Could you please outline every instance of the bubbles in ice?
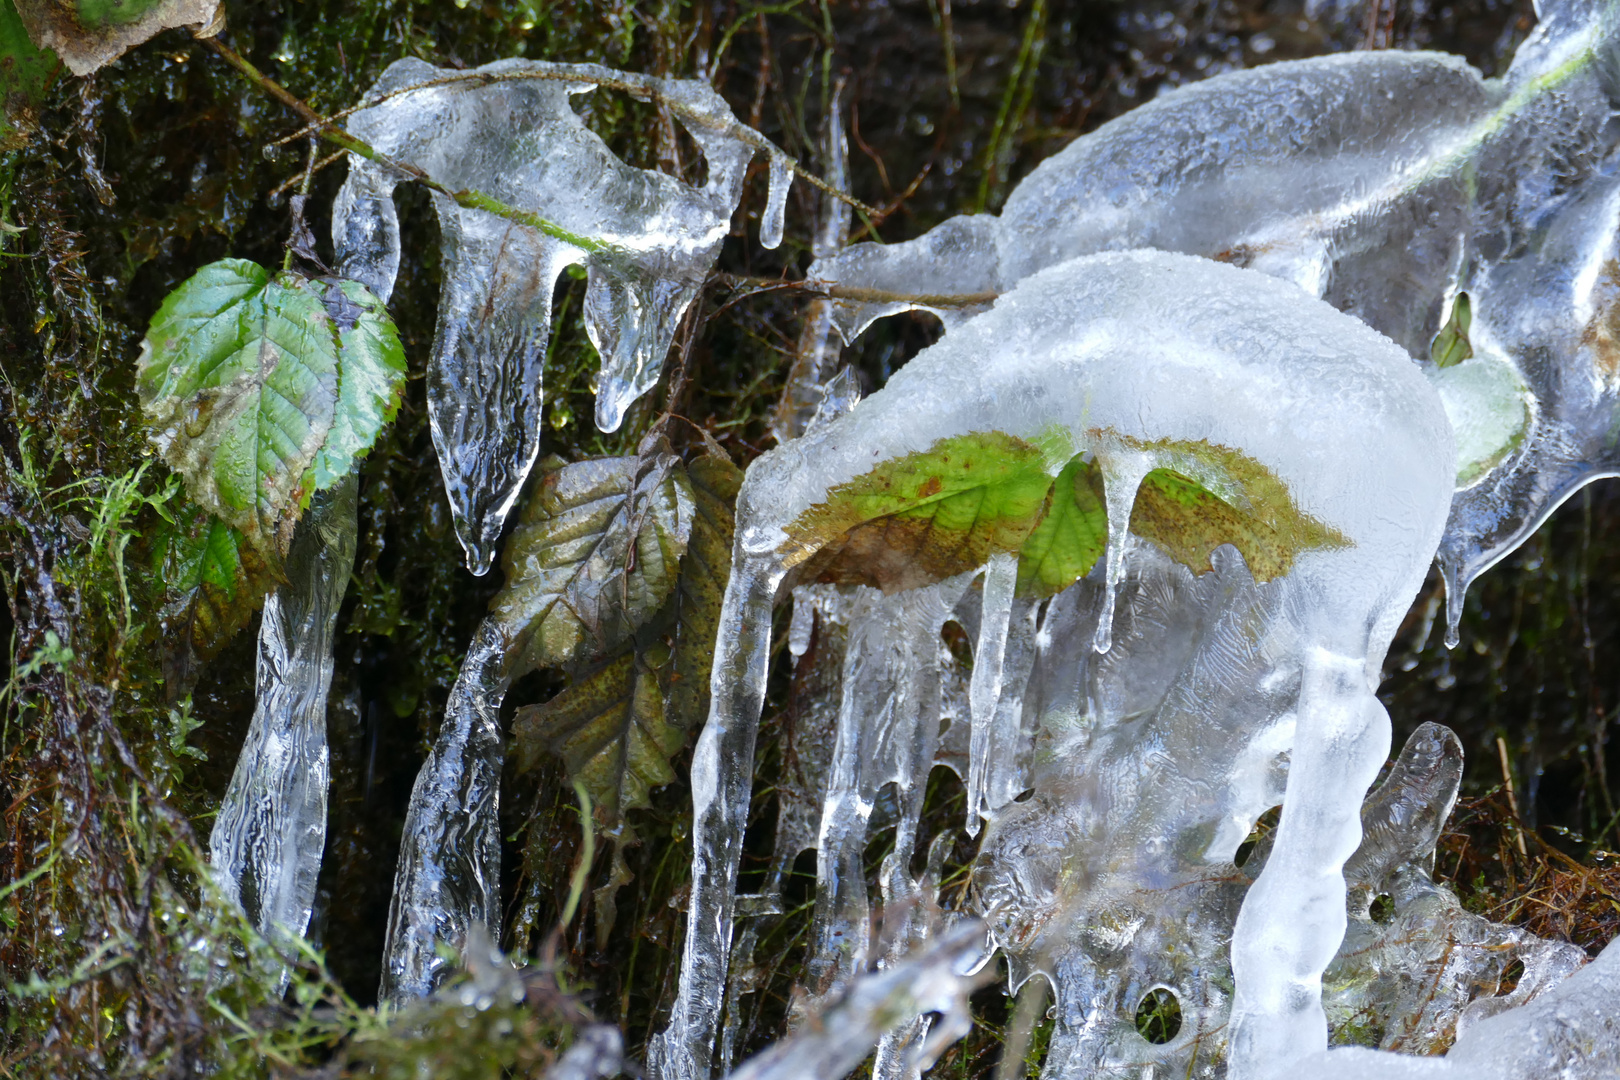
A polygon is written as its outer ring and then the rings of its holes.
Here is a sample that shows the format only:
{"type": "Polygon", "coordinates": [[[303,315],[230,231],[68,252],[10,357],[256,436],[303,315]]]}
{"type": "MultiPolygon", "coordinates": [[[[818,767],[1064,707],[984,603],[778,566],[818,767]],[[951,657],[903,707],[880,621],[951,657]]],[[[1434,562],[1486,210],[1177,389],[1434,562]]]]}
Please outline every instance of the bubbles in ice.
{"type": "MultiPolygon", "coordinates": [[[[616,431],[630,405],[655,384],[679,322],[714,262],[739,199],[746,166],[764,141],[737,122],[720,96],[704,83],[614,72],[595,66],[506,59],[466,72],[452,72],[406,58],[389,66],[367,97],[375,103],[350,117],[348,130],[394,161],[420,170],[453,192],[476,192],[552,224],[546,230],[433,194],[441,229],[444,283],[428,377],[430,420],[458,533],[475,574],[488,570],[504,523],[538,454],[542,367],[550,332],[552,293],[557,276],[571,263],[585,266],[588,278],[584,310],[587,331],[602,357],[595,418],[602,431],[616,431]],[[604,81],[668,103],[704,153],[707,176],[701,186],[622,163],[574,112],[569,99],[604,81]]],[[[388,297],[398,270],[401,237],[391,192],[409,176],[383,162],[356,159],[334,205],[333,242],[342,271],[388,297]]],[[[764,227],[779,239],[789,163],[771,149],[771,194],[764,227]]]]}
{"type": "Polygon", "coordinates": [[[298,528],[286,564],[287,581],[266,598],[261,624],[256,665],[256,704],[250,727],[210,835],[210,862],[222,893],[240,903],[251,921],[272,943],[303,935],[309,924],[326,837],[329,772],[326,707],[333,670],[333,633],[355,555],[357,478],[352,474],[329,491],[316,493],[298,528]]]}

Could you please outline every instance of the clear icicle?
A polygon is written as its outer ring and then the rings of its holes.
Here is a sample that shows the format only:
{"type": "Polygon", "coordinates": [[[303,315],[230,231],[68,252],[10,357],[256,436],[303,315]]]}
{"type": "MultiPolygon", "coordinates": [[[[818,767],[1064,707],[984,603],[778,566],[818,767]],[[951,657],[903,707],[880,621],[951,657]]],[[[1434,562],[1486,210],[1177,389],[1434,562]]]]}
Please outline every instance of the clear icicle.
{"type": "Polygon", "coordinates": [[[255,710],[249,731],[210,836],[210,861],[222,892],[241,903],[251,921],[273,942],[303,935],[309,924],[326,837],[329,764],[326,724],[328,694],[333,671],[333,632],[356,552],[358,479],[353,473],[328,491],[316,493],[298,529],[286,565],[288,584],[278,587],[265,601],[258,647],[255,710]]]}
{"type": "MultiPolygon", "coordinates": [[[[817,403],[824,404],[833,388],[830,382],[841,354],[841,340],[834,327],[834,303],[830,298],[817,296],[808,302],[793,362],[771,426],[779,443],[801,435],[813,416],[821,415],[826,409],[817,410],[817,403]]],[[[842,191],[847,189],[847,142],[844,130],[841,101],[844,84],[840,79],[832,94],[828,114],[824,119],[820,155],[821,170],[830,187],[842,191]]],[[[817,227],[812,240],[812,254],[818,260],[833,257],[847,245],[851,212],[849,204],[824,192],[820,199],[817,227]]]]}
{"type": "Polygon", "coordinates": [[[769,186],[767,206],[761,218],[759,239],[761,246],[767,249],[775,249],[781,244],[784,231],[787,195],[794,176],[791,159],[781,153],[771,153],[769,157],[769,186]]]}
{"type": "Polygon", "coordinates": [[[881,1035],[895,1025],[925,1013],[940,1013],[939,1029],[908,1063],[909,1071],[922,1072],[944,1048],[967,1032],[972,1023],[967,1000],[980,979],[969,974],[983,956],[984,925],[969,921],[951,931],[922,952],[893,967],[856,980],[845,995],[796,1036],[779,1042],[730,1073],[730,1080],[841,1080],[865,1058],[881,1035]]]}
{"type": "Polygon", "coordinates": [[[1017,576],[1018,558],[1016,554],[997,553],[991,556],[984,575],[982,614],[970,688],[971,726],[966,828],[970,836],[978,836],[982,817],[992,809],[989,793],[991,759],[998,734],[995,730],[1003,687],[1003,668],[1017,576]]]}
{"type": "MultiPolygon", "coordinates": [[[[473,573],[490,567],[503,526],[538,455],[542,364],[550,331],[552,291],[557,277],[569,263],[587,266],[586,329],[602,356],[596,423],[605,431],[616,430],[630,405],[655,384],[682,315],[700,288],[726,236],[758,138],[738,123],[708,84],[608,71],[602,67],[504,59],[459,76],[412,58],[390,64],[370,93],[373,104],[350,117],[349,130],[392,159],[420,169],[451,190],[473,190],[555,225],[549,232],[433,195],[441,226],[445,274],[429,374],[429,415],[456,526],[473,573]],[[605,79],[668,102],[704,153],[708,177],[702,187],[624,164],[587,128],[568,100],[605,79]]],[[[406,177],[383,163],[356,159],[334,205],[333,239],[340,268],[388,297],[399,264],[400,237],[391,192],[406,177]]]]}
{"type": "Polygon", "coordinates": [[[494,620],[485,620],[476,632],[446,706],[446,713],[437,739],[414,784],[404,827],[389,916],[379,1000],[399,1003],[430,994],[449,969],[439,947],[462,951],[473,928],[498,928],[500,917],[500,859],[498,807],[502,751],[498,711],[509,681],[505,673],[508,643],[494,620]]]}
{"type": "Polygon", "coordinates": [[[1153,466],[1149,455],[1122,453],[1115,451],[1098,457],[1103,464],[1108,537],[1105,558],[1106,574],[1102,607],[1095,629],[1094,648],[1097,653],[1107,653],[1111,648],[1114,618],[1118,594],[1124,579],[1126,563],[1132,541],[1129,526],[1132,511],[1141,482],[1153,466]]]}

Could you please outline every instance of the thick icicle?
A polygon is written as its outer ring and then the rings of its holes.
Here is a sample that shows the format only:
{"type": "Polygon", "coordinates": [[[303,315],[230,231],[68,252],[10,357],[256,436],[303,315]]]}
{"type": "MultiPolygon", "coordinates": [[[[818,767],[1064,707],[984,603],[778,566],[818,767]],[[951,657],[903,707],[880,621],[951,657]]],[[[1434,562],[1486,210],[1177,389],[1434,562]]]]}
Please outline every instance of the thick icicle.
{"type": "MultiPolygon", "coordinates": [[[[572,262],[587,266],[586,328],[603,359],[597,394],[597,423],[604,431],[616,431],[628,406],[655,384],[678,324],[720,251],[757,139],[737,122],[721,98],[704,83],[613,72],[597,66],[506,59],[460,74],[407,58],[391,64],[369,94],[375,104],[350,117],[350,131],[393,160],[418,168],[451,190],[472,190],[553,224],[545,231],[435,194],[444,252],[445,279],[429,372],[430,420],[458,532],[475,574],[489,569],[505,521],[538,454],[542,363],[550,331],[551,297],[556,278],[572,262]],[[703,151],[708,175],[702,187],[624,164],[586,127],[568,101],[601,81],[630,84],[634,93],[667,101],[703,151]]],[[[405,176],[384,163],[356,159],[334,205],[333,241],[342,272],[366,282],[386,299],[398,269],[400,237],[391,191],[405,176]]],[[[773,183],[773,205],[785,201],[785,185],[773,183]]]]}
{"type": "Polygon", "coordinates": [[[889,969],[864,976],[799,1035],[776,1044],[730,1074],[730,1080],[841,1080],[867,1056],[876,1040],[889,1029],[923,1013],[934,1012],[942,1016],[938,1031],[908,1064],[916,1072],[926,1068],[943,1048],[965,1034],[971,1025],[967,999],[979,980],[970,973],[982,955],[985,929],[978,922],[966,922],[920,953],[889,969]]]}
{"type": "Polygon", "coordinates": [[[353,473],[329,491],[316,493],[298,529],[286,565],[288,583],[274,590],[265,602],[258,646],[255,710],[249,731],[210,836],[210,860],[221,891],[241,903],[250,920],[273,942],[302,936],[309,923],[326,836],[329,766],[326,721],[328,694],[333,671],[333,632],[356,552],[358,479],[353,473]]]}
{"type": "Polygon", "coordinates": [[[508,642],[494,620],[484,620],[476,634],[451,692],[438,738],[415,781],[404,827],[389,915],[379,1000],[399,1003],[429,994],[449,970],[438,946],[444,945],[457,953],[465,948],[472,928],[498,928],[500,917],[500,857],[498,809],[502,748],[498,713],[508,682],[506,672],[508,642]]]}

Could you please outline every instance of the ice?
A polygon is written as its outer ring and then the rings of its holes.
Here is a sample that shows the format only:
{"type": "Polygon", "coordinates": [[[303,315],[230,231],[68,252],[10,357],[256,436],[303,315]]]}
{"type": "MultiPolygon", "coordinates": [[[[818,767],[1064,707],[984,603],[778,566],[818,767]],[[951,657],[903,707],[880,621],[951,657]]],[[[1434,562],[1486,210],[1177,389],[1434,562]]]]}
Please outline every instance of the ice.
{"type": "Polygon", "coordinates": [[[1465,1028],[1444,1058],[1421,1058],[1357,1048],[1328,1051],[1300,1062],[1292,1069],[1271,1074],[1276,1077],[1309,1076],[1332,1080],[1552,1080],[1596,1080],[1614,1076],[1620,1069],[1620,1015],[1613,1006],[1620,997],[1620,942],[1611,942],[1596,960],[1528,1003],[1482,1020],[1465,1028]]]}
{"type": "Polygon", "coordinates": [[[883,971],[866,975],[854,982],[846,993],[797,1035],[776,1044],[729,1074],[730,1080],[841,1080],[867,1056],[876,1040],[889,1029],[922,1013],[933,1012],[942,1015],[938,1033],[906,1059],[907,1072],[915,1075],[926,1069],[943,1048],[967,1032],[971,1023],[967,1000],[977,982],[970,973],[983,950],[984,932],[982,924],[968,922],[943,935],[927,949],[883,971]]]}
{"type": "Polygon", "coordinates": [[[379,1000],[400,1004],[431,993],[450,969],[449,962],[466,947],[470,931],[500,926],[500,842],[498,804],[503,751],[498,712],[509,681],[507,671],[508,642],[495,619],[486,619],[477,630],[450,695],[440,732],[415,781],[404,826],[390,907],[379,1000]]]}
{"type": "MultiPolygon", "coordinates": [[[[1178,740],[1150,757],[1155,780],[1173,782],[1176,763],[1207,754],[1210,739],[1225,738],[1230,767],[1168,800],[1187,815],[1203,815],[1206,858],[1228,862],[1251,824],[1287,783],[1278,842],[1236,921],[1232,1075],[1242,1077],[1326,1045],[1319,981],[1343,934],[1346,915],[1342,865],[1358,845],[1360,800],[1388,749],[1388,719],[1371,691],[1390,638],[1422,580],[1444,523],[1455,471],[1451,431],[1438,395],[1402,351],[1360,323],[1270,277],[1200,259],[1149,251],[1076,259],[1032,276],[911,363],[849,414],[756,460],[739,495],[736,553],[716,655],[713,711],[694,760],[694,882],[679,995],[652,1059],[660,1077],[705,1076],[727,968],[734,877],[768,652],[768,611],[787,573],[814,554],[786,531],[834,487],[948,437],[996,430],[1045,448],[1053,476],[1076,454],[1092,454],[1131,491],[1147,466],[1195,472],[1213,489],[1226,483],[1173,446],[1223,447],[1245,454],[1284,486],[1299,510],[1344,541],[1300,553],[1287,574],[1245,594],[1228,576],[1223,586],[1244,596],[1176,695],[1178,740]],[[1229,677],[1221,649],[1243,656],[1248,676],[1229,677]]],[[[1129,807],[1112,807],[1086,827],[1110,831],[1123,852],[1166,851],[1170,833],[1132,831],[1129,807]]],[[[1123,589],[1131,577],[1120,564],[1103,582],[1123,589]]],[[[1149,558],[1142,544],[1131,544],[1126,559],[1149,558]]],[[[986,595],[986,624],[1000,619],[986,595]]]]}
{"type": "MultiPolygon", "coordinates": [[[[430,421],[458,533],[474,573],[488,571],[498,539],[538,453],[542,366],[551,329],[551,299],[556,278],[571,263],[585,266],[588,280],[584,310],[587,331],[602,357],[595,418],[602,431],[616,431],[630,405],[656,383],[679,321],[712,267],[740,196],[746,166],[764,141],[738,124],[721,98],[704,83],[614,72],[597,66],[504,59],[467,72],[451,72],[408,57],[389,66],[347,126],[390,160],[419,169],[453,192],[474,191],[553,224],[549,232],[433,194],[441,232],[444,282],[428,376],[430,421]],[[582,122],[569,100],[604,81],[671,105],[703,152],[708,173],[702,186],[624,164],[582,122]]],[[[333,242],[342,273],[365,282],[386,299],[392,290],[400,255],[399,227],[391,192],[407,175],[385,163],[356,158],[334,205],[333,242]]],[[[779,233],[789,171],[779,151],[770,150],[772,187],[764,226],[779,233]]]]}
{"type": "MultiPolygon", "coordinates": [[[[806,305],[803,325],[783,393],[770,428],[779,442],[801,435],[824,397],[824,386],[833,376],[841,350],[834,334],[832,300],[817,295],[806,305]]],[[[835,86],[821,136],[820,161],[824,178],[831,187],[841,191],[847,188],[847,143],[843,125],[841,101],[843,85],[841,81],[835,86]]],[[[847,246],[851,211],[847,203],[825,192],[821,197],[815,233],[812,238],[812,253],[815,259],[829,259],[847,246]]]]}
{"type": "Polygon", "coordinates": [[[265,600],[258,645],[255,708],[250,727],[210,836],[210,863],[222,893],[242,906],[252,923],[273,943],[301,937],[309,924],[326,837],[329,775],[326,706],[333,670],[333,633],[356,551],[358,478],[352,474],[328,491],[316,493],[298,528],[286,564],[287,581],[265,600]]]}

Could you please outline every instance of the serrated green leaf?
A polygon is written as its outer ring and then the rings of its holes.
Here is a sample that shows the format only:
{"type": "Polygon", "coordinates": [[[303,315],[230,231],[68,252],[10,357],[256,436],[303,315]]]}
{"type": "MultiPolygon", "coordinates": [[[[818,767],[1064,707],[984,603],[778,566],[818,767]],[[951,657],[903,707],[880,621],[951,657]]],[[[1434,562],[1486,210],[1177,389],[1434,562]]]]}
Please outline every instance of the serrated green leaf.
{"type": "Polygon", "coordinates": [[[790,567],[816,556],[804,572],[820,580],[873,585],[891,591],[925,584],[983,565],[994,552],[1017,552],[1044,516],[1054,480],[1048,470],[1049,451],[1033,443],[996,431],[942,439],[927,450],[885,461],[868,473],[831,490],[826,501],[808,510],[785,529],[797,549],[786,557],[790,567]]]}
{"type": "Polygon", "coordinates": [[[1168,467],[1152,470],[1142,481],[1131,516],[1130,529],[1194,571],[1203,574],[1212,568],[1210,557],[1216,547],[1227,542],[1238,549],[1254,579],[1261,583],[1286,574],[1299,554],[1312,550],[1347,546],[1349,542],[1341,533],[1299,510],[1285,485],[1269,468],[1238,450],[1202,441],[1161,440],[1150,443],[1119,440],[1150,453],[1168,467]]]}
{"type": "Polygon", "coordinates": [[[19,148],[37,122],[38,105],[45,92],[55,80],[61,66],[61,60],[50,50],[38,48],[30,39],[11,0],[0,0],[0,150],[19,148]]]}
{"type": "Polygon", "coordinates": [[[616,834],[626,810],[647,807],[650,790],[675,779],[669,760],[685,744],[686,732],[665,721],[662,689],[654,669],[633,651],[627,651],[588,671],[548,703],[519,709],[513,725],[521,769],[532,768],[541,754],[553,754],[563,759],[570,778],[583,783],[600,812],[607,833],[616,834]]]}
{"type": "Polygon", "coordinates": [[[241,533],[195,505],[183,502],[172,514],[173,521],[162,520],[152,534],[152,570],[165,585],[167,598],[161,615],[165,626],[165,673],[172,697],[184,693],[194,680],[198,666],[210,660],[248,622],[276,581],[269,568],[261,561],[241,533]]]}
{"type": "Polygon", "coordinates": [[[272,561],[286,551],[300,508],[314,487],[310,469],[333,425],[339,379],[338,336],[320,300],[303,279],[284,274],[274,278],[255,263],[232,259],[210,264],[166,298],[150,327],[139,362],[138,387],[156,442],[171,466],[183,476],[193,500],[237,529],[272,561]]]}
{"type": "Polygon", "coordinates": [[[502,553],[507,582],[491,603],[492,615],[513,641],[510,672],[514,677],[538,667],[562,667],[608,653],[653,616],[676,587],[679,563],[691,536],[694,496],[677,458],[667,453],[655,452],[635,457],[597,459],[563,466],[545,473],[523,509],[521,520],[502,553]]]}
{"type": "Polygon", "coordinates": [[[708,715],[710,675],[724,592],[730,576],[735,501],[744,474],[717,447],[687,466],[696,508],[689,546],[681,562],[679,582],[676,592],[673,660],[666,706],[669,722],[690,732],[700,727],[708,715]]]}
{"type": "Polygon", "coordinates": [[[315,284],[324,290],[323,302],[338,331],[340,343],[340,369],[334,421],[313,464],[314,490],[326,490],[345,477],[374,444],[384,427],[395,417],[401,397],[407,368],[403,347],[385,305],[365,286],[353,280],[325,280],[315,284]]]}
{"type": "Polygon", "coordinates": [[[1055,595],[1088,573],[1107,548],[1107,519],[1101,467],[1077,457],[1064,467],[1054,484],[1048,510],[1020,548],[1016,594],[1027,599],[1055,595]]]}

